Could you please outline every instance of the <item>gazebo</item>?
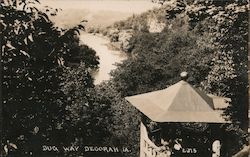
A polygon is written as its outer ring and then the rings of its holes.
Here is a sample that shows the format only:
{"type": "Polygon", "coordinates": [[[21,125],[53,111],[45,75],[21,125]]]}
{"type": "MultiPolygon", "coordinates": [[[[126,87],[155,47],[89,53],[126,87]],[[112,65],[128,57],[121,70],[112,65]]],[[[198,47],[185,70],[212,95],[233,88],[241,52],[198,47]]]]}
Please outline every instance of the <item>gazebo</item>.
{"type": "MultiPolygon", "coordinates": [[[[185,156],[207,157],[203,155],[206,154],[207,156],[217,157],[221,156],[221,141],[224,141],[226,137],[221,137],[220,130],[220,124],[231,123],[222,117],[223,110],[222,109],[227,107],[230,100],[229,98],[219,97],[211,94],[207,94],[200,90],[195,88],[186,81],[188,73],[184,72],[181,74],[182,80],[173,85],[161,90],[151,92],[127,97],[125,99],[143,113],[143,116],[141,124],[140,147],[140,157],[154,157],[185,156]],[[200,150],[195,147],[201,143],[195,144],[197,142],[191,137],[198,136],[205,136],[204,132],[209,133],[209,138],[211,142],[207,142],[205,150],[200,150]],[[199,128],[202,131],[198,132],[187,130],[182,130],[182,136],[180,137],[177,132],[173,131],[173,126],[179,126],[199,128]],[[175,142],[171,145],[171,141],[168,140],[175,136],[175,142]],[[171,149],[166,150],[166,147],[171,149]]],[[[222,145],[226,146],[225,141],[222,145]]]]}

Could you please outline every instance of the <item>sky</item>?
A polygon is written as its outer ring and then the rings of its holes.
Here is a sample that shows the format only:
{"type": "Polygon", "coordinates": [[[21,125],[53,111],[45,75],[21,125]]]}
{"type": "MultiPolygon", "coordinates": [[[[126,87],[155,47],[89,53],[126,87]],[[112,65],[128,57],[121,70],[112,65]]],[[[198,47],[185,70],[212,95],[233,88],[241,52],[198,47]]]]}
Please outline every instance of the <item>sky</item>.
{"type": "Polygon", "coordinates": [[[40,0],[42,6],[48,6],[53,8],[62,9],[62,11],[58,12],[56,17],[51,17],[52,22],[53,20],[57,26],[65,28],[69,28],[78,24],[83,20],[87,20],[89,22],[84,26],[89,27],[101,27],[99,26],[105,27],[112,24],[116,21],[124,20],[134,14],[139,14],[146,11],[160,6],[159,4],[153,3],[149,0],[40,0]]]}
{"type": "Polygon", "coordinates": [[[96,12],[105,10],[114,11],[124,12],[141,13],[145,11],[153,8],[159,6],[159,4],[152,3],[151,0],[41,0],[42,4],[50,6],[50,7],[54,7],[64,9],[87,9],[92,11],[96,11],[96,12]]]}

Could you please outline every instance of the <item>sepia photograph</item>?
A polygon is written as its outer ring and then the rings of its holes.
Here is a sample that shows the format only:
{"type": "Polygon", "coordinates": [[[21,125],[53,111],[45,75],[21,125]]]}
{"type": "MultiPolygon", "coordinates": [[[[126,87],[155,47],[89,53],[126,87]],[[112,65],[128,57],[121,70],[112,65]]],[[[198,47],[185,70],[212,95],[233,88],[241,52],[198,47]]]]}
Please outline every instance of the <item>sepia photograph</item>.
{"type": "Polygon", "coordinates": [[[249,73],[250,54],[247,49],[250,45],[248,32],[249,4],[249,0],[0,0],[0,44],[1,48],[0,97],[0,132],[1,138],[0,157],[250,157],[249,73]]]}

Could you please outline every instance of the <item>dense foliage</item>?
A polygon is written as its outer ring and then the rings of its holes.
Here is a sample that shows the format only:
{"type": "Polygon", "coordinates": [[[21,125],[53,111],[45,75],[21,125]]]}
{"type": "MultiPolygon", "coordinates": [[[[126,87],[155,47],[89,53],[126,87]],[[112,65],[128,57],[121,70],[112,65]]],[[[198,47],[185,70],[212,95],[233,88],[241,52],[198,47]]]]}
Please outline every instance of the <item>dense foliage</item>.
{"type": "MultiPolygon", "coordinates": [[[[30,1],[21,1],[19,5],[14,1],[1,2],[1,18],[0,25],[1,29],[2,71],[3,108],[3,115],[4,119],[3,124],[4,129],[2,143],[5,144],[9,142],[16,145],[18,149],[13,152],[21,156],[35,155],[42,150],[42,146],[47,144],[52,145],[70,145],[75,142],[82,143],[82,140],[88,139],[89,143],[102,140],[102,136],[105,131],[105,121],[99,117],[108,117],[109,108],[105,105],[100,105],[102,101],[95,97],[95,93],[92,76],[90,75],[91,71],[98,67],[98,59],[95,55],[95,51],[89,48],[85,45],[81,45],[77,36],[80,30],[84,28],[81,24],[69,30],[62,30],[54,26],[46,14],[35,7],[30,5],[30,1]],[[68,137],[62,139],[61,137],[68,137]]],[[[6,152],[11,153],[10,150],[3,150],[6,152]]]]}
{"type": "Polygon", "coordinates": [[[204,80],[210,69],[209,65],[211,62],[212,53],[212,49],[207,43],[206,39],[193,32],[187,32],[180,28],[179,30],[173,31],[167,30],[163,32],[159,33],[140,33],[136,34],[134,38],[132,38],[130,42],[134,44],[133,50],[131,52],[131,59],[124,62],[118,66],[118,70],[113,72],[113,79],[119,90],[121,90],[122,94],[126,96],[164,88],[174,83],[179,80],[179,76],[180,72],[184,71],[188,71],[190,74],[190,78],[191,83],[196,84],[204,80]]]}
{"type": "Polygon", "coordinates": [[[187,17],[188,25],[190,30],[194,29],[198,30],[201,34],[208,33],[213,47],[215,48],[213,56],[211,70],[204,81],[204,87],[211,92],[224,96],[230,97],[232,99],[232,103],[226,114],[231,115],[231,120],[237,123],[239,123],[245,130],[247,126],[248,97],[247,86],[247,52],[248,30],[248,1],[236,1],[232,0],[228,1],[204,0],[200,1],[196,0],[188,0],[184,1],[176,0],[167,2],[169,7],[166,11],[166,15],[168,19],[176,19],[176,17],[187,17]]]}
{"type": "Polygon", "coordinates": [[[125,156],[138,156],[139,154],[139,137],[140,135],[138,131],[140,126],[140,118],[141,114],[124,99],[119,91],[115,87],[113,82],[110,81],[102,83],[95,88],[97,92],[99,97],[107,104],[110,104],[111,109],[112,113],[111,117],[112,123],[109,123],[109,132],[113,133],[109,136],[106,136],[106,145],[112,145],[122,147],[127,147],[130,151],[131,152],[126,152],[122,155],[125,156]]]}
{"type": "MultiPolygon", "coordinates": [[[[179,80],[179,73],[183,71],[189,72],[189,82],[195,86],[200,87],[214,94],[228,97],[232,99],[231,104],[226,113],[235,122],[245,129],[247,114],[247,38],[248,34],[247,9],[247,2],[243,1],[189,0],[185,1],[179,0],[172,0],[160,9],[156,9],[140,15],[135,15],[127,20],[118,22],[104,30],[97,30],[110,37],[112,43],[119,43],[118,47],[126,52],[130,56],[122,63],[117,65],[117,69],[112,72],[112,79],[95,87],[93,83],[91,72],[98,67],[98,58],[93,50],[85,45],[81,45],[77,33],[84,28],[81,24],[70,30],[61,30],[55,27],[44,12],[40,12],[37,8],[26,5],[22,8],[17,7],[14,1],[9,1],[1,6],[0,15],[0,30],[2,57],[3,89],[3,117],[9,121],[3,121],[4,133],[3,143],[7,144],[7,140],[17,145],[18,149],[16,152],[20,155],[27,156],[41,149],[41,144],[58,144],[62,145],[81,144],[103,144],[117,146],[125,146],[131,149],[131,153],[125,153],[124,156],[138,156],[139,148],[139,131],[140,113],[123,98],[132,95],[165,88],[179,80]]],[[[233,155],[243,144],[244,132],[238,127],[231,125],[224,128],[235,144],[228,153],[233,155]]],[[[21,1],[21,5],[26,4],[30,1],[21,1]]],[[[159,1],[164,4],[164,0],[159,1]]]]}
{"type": "MultiPolygon", "coordinates": [[[[178,0],[166,1],[166,6],[163,6],[164,10],[165,20],[159,19],[166,24],[164,29],[158,33],[149,31],[148,20],[149,13],[132,17],[125,21],[118,22],[106,30],[102,31],[110,37],[112,42],[125,42],[121,40],[123,31],[132,34],[124,40],[128,45],[125,50],[121,45],[117,47],[126,52],[130,55],[129,59],[118,65],[118,68],[112,72],[113,79],[109,82],[114,86],[114,91],[120,93],[122,97],[146,92],[164,88],[178,81],[180,71],[188,71],[191,76],[188,81],[195,86],[200,87],[207,91],[216,95],[229,97],[232,101],[229,107],[224,114],[229,115],[234,125],[227,126],[225,130],[232,138],[235,144],[230,149],[229,154],[232,154],[241,148],[247,135],[240,128],[246,129],[247,125],[248,98],[247,87],[247,38],[248,34],[247,1],[218,1],[208,0],[200,1],[190,0],[184,1],[178,0]],[[139,24],[132,19],[142,20],[143,22],[139,24]]],[[[129,113],[134,117],[139,113],[129,113]]],[[[159,10],[161,17],[163,12],[159,10]]],[[[140,130],[132,130],[136,133],[140,130]]],[[[117,117],[121,120],[124,117],[117,117]]]]}
{"type": "Polygon", "coordinates": [[[57,91],[59,79],[56,76],[56,72],[61,70],[58,63],[63,55],[61,43],[59,42],[60,32],[53,28],[53,24],[49,21],[45,14],[38,11],[33,12],[29,12],[25,10],[19,10],[14,6],[6,6],[1,9],[2,20],[1,25],[3,29],[1,29],[2,45],[3,85],[3,116],[6,120],[3,125],[5,138],[17,144],[27,143],[33,135],[38,133],[38,129],[34,132],[34,128],[38,128],[40,136],[48,137],[51,130],[55,128],[55,124],[59,123],[63,112],[56,103],[60,100],[61,93],[57,91]]]}
{"type": "Polygon", "coordinates": [[[73,68],[69,67],[64,69],[64,72],[61,77],[62,81],[61,86],[61,91],[67,96],[67,100],[63,103],[66,104],[65,110],[69,113],[66,115],[65,121],[62,125],[62,128],[67,128],[67,136],[72,142],[72,139],[77,138],[77,144],[91,144],[102,143],[104,137],[107,137],[109,134],[107,124],[110,124],[112,122],[110,108],[110,104],[105,102],[107,101],[100,96],[99,95],[100,93],[94,89],[93,80],[90,75],[84,63],[81,63],[78,68],[73,68]]]}

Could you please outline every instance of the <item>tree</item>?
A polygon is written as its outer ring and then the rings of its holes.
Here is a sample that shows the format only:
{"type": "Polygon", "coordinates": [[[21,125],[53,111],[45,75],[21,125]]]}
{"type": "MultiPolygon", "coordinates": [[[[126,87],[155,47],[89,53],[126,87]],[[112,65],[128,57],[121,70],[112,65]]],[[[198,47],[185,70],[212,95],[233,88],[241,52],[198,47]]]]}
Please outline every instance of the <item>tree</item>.
{"type": "Polygon", "coordinates": [[[162,33],[152,33],[138,32],[134,34],[131,40],[133,47],[129,58],[122,63],[117,65],[119,67],[112,72],[112,79],[106,83],[104,83],[97,87],[104,96],[108,98],[111,108],[113,112],[114,124],[110,126],[111,130],[114,134],[111,138],[112,143],[127,143],[132,148],[132,152],[138,152],[131,154],[127,154],[127,156],[138,156],[139,144],[139,132],[140,114],[132,105],[125,101],[123,97],[165,88],[179,80],[179,74],[184,70],[190,71],[190,76],[189,81],[198,86],[201,81],[203,81],[210,70],[209,65],[211,61],[213,51],[213,47],[209,43],[209,38],[199,36],[195,31],[188,32],[185,26],[170,30],[165,29],[162,33]]]}
{"type": "Polygon", "coordinates": [[[109,116],[110,122],[106,124],[108,124],[108,130],[111,134],[110,135],[105,137],[105,143],[106,145],[117,146],[123,146],[128,148],[132,152],[126,152],[122,154],[119,155],[124,156],[138,156],[139,154],[139,136],[140,138],[139,131],[140,117],[140,113],[124,99],[121,94],[116,88],[113,81],[109,81],[101,84],[95,87],[96,92],[98,97],[102,100],[103,103],[110,106],[110,110],[112,114],[109,116]]]}
{"type": "Polygon", "coordinates": [[[196,86],[200,86],[208,92],[218,95],[229,97],[233,100],[226,113],[231,116],[234,125],[225,127],[225,132],[231,136],[235,144],[228,154],[234,154],[242,145],[246,135],[236,124],[240,124],[242,128],[246,128],[248,103],[247,102],[247,35],[247,5],[246,1],[220,1],[206,0],[202,1],[190,0],[185,1],[175,0],[166,9],[169,28],[160,33],[148,33],[139,31],[135,33],[130,41],[132,48],[129,59],[118,65],[118,69],[112,72],[112,82],[116,90],[120,93],[122,97],[146,92],[164,88],[168,85],[175,83],[178,79],[179,73],[183,70],[187,70],[192,76],[188,81],[196,86]],[[172,24],[176,26],[171,28],[172,24]]]}
{"type": "MultiPolygon", "coordinates": [[[[54,110],[58,109],[55,102],[54,96],[58,94],[57,85],[58,80],[56,77],[55,73],[59,67],[57,63],[60,56],[55,54],[59,52],[59,44],[55,44],[59,37],[60,33],[53,26],[46,16],[47,15],[35,10],[30,12],[25,9],[23,10],[18,10],[16,6],[10,6],[4,6],[1,12],[2,18],[1,25],[3,29],[1,29],[2,45],[1,44],[2,52],[3,78],[3,104],[3,117],[8,120],[4,121],[4,132],[5,138],[15,142],[15,143],[28,142],[28,140],[35,132],[33,134],[33,130],[36,126],[40,129],[39,133],[43,132],[43,136],[47,137],[49,133],[44,133],[48,129],[52,129],[53,125],[52,120],[56,119],[58,115],[52,114],[54,110]],[[54,51],[55,52],[54,54],[50,53],[54,51]],[[53,50],[54,47],[58,49],[53,50]]],[[[23,153],[29,153],[24,151],[23,153]]]]}
{"type": "Polygon", "coordinates": [[[198,29],[200,33],[207,32],[211,38],[212,44],[215,49],[212,62],[212,67],[207,77],[206,81],[204,81],[204,88],[218,95],[228,96],[232,99],[232,103],[225,114],[230,115],[232,121],[240,124],[242,128],[246,129],[248,124],[247,125],[248,118],[247,114],[248,108],[247,75],[247,52],[248,30],[248,2],[244,0],[240,1],[231,0],[227,1],[207,0],[198,1],[196,0],[189,0],[183,1],[177,0],[173,0],[167,11],[167,18],[172,19],[178,16],[183,16],[188,17],[189,29],[198,29]],[[205,23],[210,25],[208,26],[204,25],[205,23]],[[199,25],[203,23],[203,26],[199,25]]]}
{"type": "Polygon", "coordinates": [[[200,36],[194,32],[188,32],[184,29],[178,27],[178,30],[166,30],[161,33],[139,33],[135,35],[131,42],[133,45],[133,49],[131,53],[131,58],[118,65],[118,68],[112,73],[113,79],[119,92],[120,90],[123,96],[132,95],[164,88],[174,83],[180,79],[179,74],[183,71],[188,71],[190,74],[190,80],[192,84],[199,85],[200,82],[204,80],[210,69],[209,65],[211,61],[213,47],[210,47],[209,42],[206,38],[200,36]]]}
{"type": "Polygon", "coordinates": [[[62,81],[60,85],[63,92],[67,98],[64,104],[67,104],[65,108],[67,113],[64,123],[62,124],[62,128],[66,129],[66,132],[69,143],[73,141],[79,144],[96,144],[96,142],[101,143],[109,134],[107,127],[110,122],[110,104],[105,101],[98,93],[94,88],[93,82],[93,78],[91,77],[89,69],[85,65],[84,63],[81,63],[79,67],[76,68],[72,67],[65,68],[61,78],[62,81]],[[78,141],[74,141],[75,138],[78,141]]]}
{"type": "MultiPolygon", "coordinates": [[[[3,142],[9,141],[16,144],[18,148],[18,155],[33,155],[34,152],[40,151],[42,143],[62,143],[61,138],[56,138],[59,134],[67,132],[67,130],[62,130],[62,126],[67,118],[68,111],[66,108],[67,95],[61,89],[62,80],[60,78],[64,73],[65,66],[79,65],[82,60],[85,64],[83,71],[97,68],[98,61],[94,51],[86,46],[80,46],[79,40],[76,36],[77,32],[84,28],[81,24],[71,29],[63,31],[55,27],[46,14],[35,7],[30,7],[29,4],[34,2],[26,1],[22,1],[18,4],[19,1],[7,1],[2,5],[0,14],[1,18],[0,25],[1,29],[0,33],[1,35],[2,65],[3,83],[2,87],[3,93],[3,116],[5,120],[3,124],[4,130],[4,138],[3,142]]],[[[91,75],[84,75],[85,79],[91,80],[91,75]]],[[[92,81],[88,81],[86,86],[93,86],[92,81]]]]}

